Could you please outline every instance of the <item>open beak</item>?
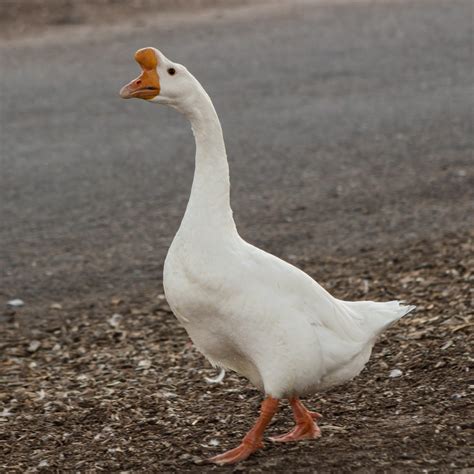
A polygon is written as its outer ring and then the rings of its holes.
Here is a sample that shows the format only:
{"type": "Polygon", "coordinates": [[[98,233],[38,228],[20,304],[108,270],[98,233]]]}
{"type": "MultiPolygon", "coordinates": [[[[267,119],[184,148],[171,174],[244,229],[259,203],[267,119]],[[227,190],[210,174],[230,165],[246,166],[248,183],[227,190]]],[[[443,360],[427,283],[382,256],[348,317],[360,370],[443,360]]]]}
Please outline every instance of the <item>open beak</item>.
{"type": "Polygon", "coordinates": [[[152,48],[144,48],[139,50],[135,54],[135,59],[142,69],[140,76],[121,88],[120,92],[120,96],[125,99],[134,98],[139,98],[147,100],[153,99],[155,97],[160,94],[160,83],[159,76],[157,72],[158,58],[154,49],[152,48]]]}

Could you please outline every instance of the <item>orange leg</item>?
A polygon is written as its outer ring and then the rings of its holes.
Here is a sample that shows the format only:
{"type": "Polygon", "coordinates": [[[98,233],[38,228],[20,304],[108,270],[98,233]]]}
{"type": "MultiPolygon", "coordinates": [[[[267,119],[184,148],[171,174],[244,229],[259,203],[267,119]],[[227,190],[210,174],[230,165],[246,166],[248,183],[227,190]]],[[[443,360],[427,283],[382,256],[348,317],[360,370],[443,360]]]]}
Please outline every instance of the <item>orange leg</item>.
{"type": "Polygon", "coordinates": [[[290,403],[292,407],[294,418],[296,422],[295,428],[291,431],[283,435],[270,438],[273,442],[285,442],[320,438],[321,433],[316,421],[322,417],[319,413],[308,411],[298,398],[296,397],[290,399],[290,403]]]}
{"type": "Polygon", "coordinates": [[[211,458],[207,461],[220,465],[237,463],[246,459],[255,451],[263,447],[263,433],[278,409],[279,400],[271,397],[268,397],[262,402],[260,415],[255,425],[246,435],[239,446],[220,455],[211,458]]]}

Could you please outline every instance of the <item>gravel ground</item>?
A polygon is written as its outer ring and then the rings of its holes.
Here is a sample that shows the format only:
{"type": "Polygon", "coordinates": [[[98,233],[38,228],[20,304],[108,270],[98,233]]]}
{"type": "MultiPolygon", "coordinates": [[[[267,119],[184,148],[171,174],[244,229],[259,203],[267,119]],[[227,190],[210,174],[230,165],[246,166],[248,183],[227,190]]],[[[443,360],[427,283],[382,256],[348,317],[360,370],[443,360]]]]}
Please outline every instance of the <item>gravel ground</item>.
{"type": "MultiPolygon", "coordinates": [[[[388,330],[377,343],[367,369],[354,381],[308,400],[308,405],[323,413],[321,440],[276,446],[267,441],[265,449],[237,467],[220,468],[202,463],[205,458],[236,445],[256,416],[261,395],[238,376],[229,373],[221,384],[210,385],[203,379],[216,373],[195,349],[154,286],[140,295],[118,294],[111,300],[84,301],[71,307],[53,303],[50,307],[10,309],[2,316],[4,388],[0,416],[3,443],[0,467],[6,471],[28,472],[61,470],[185,472],[190,471],[264,471],[315,472],[394,469],[427,472],[450,471],[474,466],[470,445],[474,425],[469,419],[469,382],[470,348],[472,340],[473,235],[457,235],[431,242],[423,240],[387,253],[369,250],[352,257],[327,257],[297,262],[336,296],[347,299],[406,299],[418,305],[417,311],[388,330]]],[[[292,425],[289,410],[285,407],[268,432],[281,433],[292,425]]]]}

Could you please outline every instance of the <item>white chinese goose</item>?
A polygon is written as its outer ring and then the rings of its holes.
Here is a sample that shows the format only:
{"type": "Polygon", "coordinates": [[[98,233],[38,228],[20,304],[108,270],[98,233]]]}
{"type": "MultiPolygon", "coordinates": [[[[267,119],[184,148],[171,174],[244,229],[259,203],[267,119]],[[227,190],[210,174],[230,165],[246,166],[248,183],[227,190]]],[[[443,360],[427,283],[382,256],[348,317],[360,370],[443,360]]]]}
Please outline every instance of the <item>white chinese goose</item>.
{"type": "Polygon", "coordinates": [[[135,58],[142,70],[141,75],[120,90],[121,98],[140,98],[152,103],[169,105],[185,115],[191,123],[196,143],[195,171],[190,198],[181,224],[167,255],[164,267],[164,286],[167,299],[175,315],[185,328],[196,346],[213,365],[233,370],[247,378],[265,394],[259,418],[238,447],[209,460],[218,464],[231,464],[244,460],[262,446],[264,430],[277,411],[280,399],[289,398],[296,423],[294,430],[271,440],[283,442],[317,438],[321,434],[316,422],[320,415],[307,410],[298,398],[346,382],[359,374],[367,362],[377,336],[386,328],[414,308],[395,301],[383,303],[369,301],[353,302],[342,301],[333,297],[307,274],[290,264],[246,242],[239,236],[233,219],[229,195],[230,188],[228,164],[221,126],[211,100],[201,85],[185,67],[169,60],[157,49],[149,47],[137,51],[135,58]]]}

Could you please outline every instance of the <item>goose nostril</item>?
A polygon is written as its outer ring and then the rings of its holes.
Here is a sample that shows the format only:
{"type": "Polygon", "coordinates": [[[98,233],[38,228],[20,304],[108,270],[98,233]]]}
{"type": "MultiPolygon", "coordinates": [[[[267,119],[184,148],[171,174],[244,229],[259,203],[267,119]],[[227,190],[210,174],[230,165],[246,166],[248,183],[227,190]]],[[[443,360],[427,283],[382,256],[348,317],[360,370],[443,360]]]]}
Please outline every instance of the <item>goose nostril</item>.
{"type": "Polygon", "coordinates": [[[139,85],[143,82],[141,80],[137,80],[136,83],[136,85],[139,85]]]}

